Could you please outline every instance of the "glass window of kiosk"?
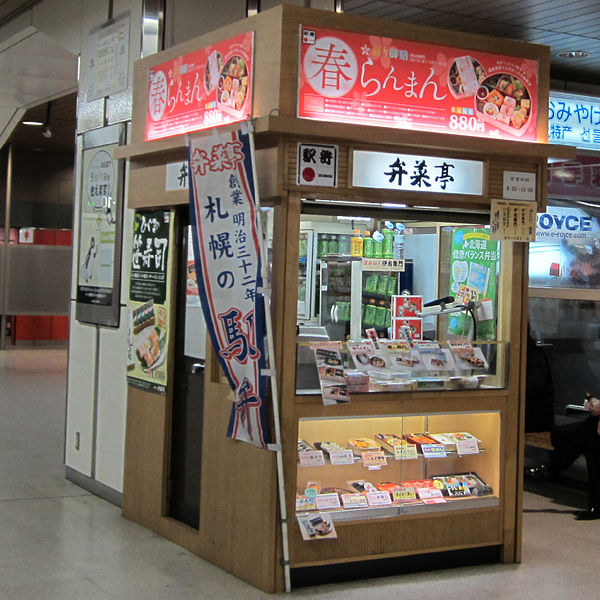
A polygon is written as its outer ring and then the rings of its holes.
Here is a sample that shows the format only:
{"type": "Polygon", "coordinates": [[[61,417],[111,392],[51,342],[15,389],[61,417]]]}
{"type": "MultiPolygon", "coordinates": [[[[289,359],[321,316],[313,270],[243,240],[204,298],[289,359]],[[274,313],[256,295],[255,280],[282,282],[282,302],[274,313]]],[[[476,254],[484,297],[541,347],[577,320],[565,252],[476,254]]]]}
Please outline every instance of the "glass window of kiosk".
{"type": "Polygon", "coordinates": [[[301,215],[299,242],[297,320],[298,325],[296,389],[298,394],[323,393],[323,386],[342,393],[495,387],[504,387],[507,348],[499,329],[501,278],[500,244],[489,237],[489,215],[457,212],[447,213],[434,209],[392,209],[367,203],[348,206],[338,202],[305,201],[301,215]]]}
{"type": "Polygon", "coordinates": [[[579,195],[579,188],[574,185],[571,197],[550,197],[545,212],[537,215],[536,242],[530,244],[529,269],[529,324],[532,338],[545,353],[551,375],[549,384],[554,402],[554,414],[563,415],[569,404],[581,405],[588,391],[597,396],[600,391],[600,201],[583,188],[584,195],[579,195]]]}

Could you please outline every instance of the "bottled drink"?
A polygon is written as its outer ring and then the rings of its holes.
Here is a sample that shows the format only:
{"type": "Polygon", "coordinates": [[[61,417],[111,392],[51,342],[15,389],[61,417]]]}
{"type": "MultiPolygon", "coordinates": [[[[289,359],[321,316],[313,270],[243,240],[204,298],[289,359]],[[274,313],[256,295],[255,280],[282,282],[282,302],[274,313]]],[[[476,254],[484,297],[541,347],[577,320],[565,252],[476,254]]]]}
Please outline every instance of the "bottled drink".
{"type": "Polygon", "coordinates": [[[404,236],[402,232],[397,229],[394,230],[393,247],[393,259],[404,259],[404,236]]]}
{"type": "Polygon", "coordinates": [[[363,239],[360,234],[360,230],[354,230],[354,236],[351,240],[351,248],[350,252],[352,256],[363,256],[363,239]]]}
{"type": "Polygon", "coordinates": [[[394,236],[393,231],[384,228],[383,233],[384,237],[383,244],[383,258],[389,259],[393,259],[393,248],[394,236]]]}
{"type": "Polygon", "coordinates": [[[384,237],[382,233],[376,230],[373,234],[373,258],[383,258],[383,241],[384,237]]]}
{"type": "Polygon", "coordinates": [[[373,240],[370,236],[370,232],[365,230],[363,241],[363,257],[373,257],[374,249],[374,244],[373,240]]]}
{"type": "Polygon", "coordinates": [[[339,245],[338,236],[336,235],[332,235],[330,236],[329,245],[329,253],[332,254],[338,254],[339,252],[339,245]]]}

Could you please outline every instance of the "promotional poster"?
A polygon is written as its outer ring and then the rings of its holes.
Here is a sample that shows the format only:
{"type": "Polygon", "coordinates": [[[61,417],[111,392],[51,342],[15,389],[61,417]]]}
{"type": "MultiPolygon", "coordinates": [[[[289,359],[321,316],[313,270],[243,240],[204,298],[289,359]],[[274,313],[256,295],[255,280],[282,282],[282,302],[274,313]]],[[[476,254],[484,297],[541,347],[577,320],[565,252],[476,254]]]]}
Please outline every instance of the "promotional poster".
{"type": "Polygon", "coordinates": [[[536,60],[423,43],[327,29],[303,24],[301,31],[298,116],[304,118],[401,128],[514,140],[537,141],[538,65],[536,60]]]}

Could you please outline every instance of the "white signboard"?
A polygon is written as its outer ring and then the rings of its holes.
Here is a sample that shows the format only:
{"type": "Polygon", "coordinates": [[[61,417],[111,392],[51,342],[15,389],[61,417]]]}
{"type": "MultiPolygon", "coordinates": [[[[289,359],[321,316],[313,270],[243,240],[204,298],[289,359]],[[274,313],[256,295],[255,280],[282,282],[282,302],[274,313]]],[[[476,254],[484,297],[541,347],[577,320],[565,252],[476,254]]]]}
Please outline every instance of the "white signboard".
{"type": "Polygon", "coordinates": [[[483,195],[483,162],[444,157],[426,156],[354,150],[353,158],[352,186],[359,187],[386,189],[402,191],[473,195],[483,195]]]}
{"type": "Polygon", "coordinates": [[[330,187],[337,187],[338,154],[338,146],[334,145],[312,144],[308,144],[298,143],[297,185],[304,185],[330,187]]]}
{"type": "Polygon", "coordinates": [[[551,92],[549,101],[548,124],[548,139],[550,143],[570,145],[588,149],[600,150],[600,98],[555,92],[551,92]]]}
{"type": "Polygon", "coordinates": [[[536,200],[536,173],[508,171],[503,171],[503,198],[508,199],[534,201],[536,200]]]}
{"type": "Polygon", "coordinates": [[[189,189],[189,177],[188,160],[172,163],[166,164],[166,176],[165,191],[174,191],[184,189],[189,189]]]}
{"type": "Polygon", "coordinates": [[[111,21],[91,30],[89,37],[89,52],[87,101],[105,97],[127,88],[127,80],[129,57],[129,33],[130,17],[128,12],[111,21]]]}

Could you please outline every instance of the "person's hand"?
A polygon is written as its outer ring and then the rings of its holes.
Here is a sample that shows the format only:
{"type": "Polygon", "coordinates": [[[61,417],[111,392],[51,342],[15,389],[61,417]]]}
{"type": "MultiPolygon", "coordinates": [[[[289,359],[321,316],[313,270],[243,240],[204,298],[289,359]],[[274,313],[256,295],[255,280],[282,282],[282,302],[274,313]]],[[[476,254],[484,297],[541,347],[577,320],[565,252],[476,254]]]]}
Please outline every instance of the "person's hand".
{"type": "Polygon", "coordinates": [[[600,416],[600,400],[594,397],[593,397],[585,401],[584,406],[589,412],[595,416],[600,416]]]}

